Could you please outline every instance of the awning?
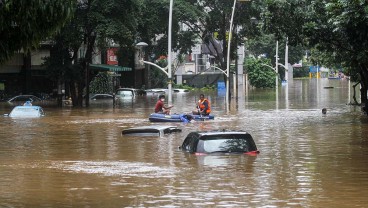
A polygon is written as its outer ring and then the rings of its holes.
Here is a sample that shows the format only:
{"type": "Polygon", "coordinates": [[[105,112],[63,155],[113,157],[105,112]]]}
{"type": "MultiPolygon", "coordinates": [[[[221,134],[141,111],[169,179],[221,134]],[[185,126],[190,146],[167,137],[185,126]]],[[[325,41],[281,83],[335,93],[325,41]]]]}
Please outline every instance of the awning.
{"type": "Polygon", "coordinates": [[[99,64],[89,64],[90,69],[94,69],[104,71],[123,72],[121,71],[132,71],[132,68],[128,67],[117,66],[113,65],[99,64]]]}

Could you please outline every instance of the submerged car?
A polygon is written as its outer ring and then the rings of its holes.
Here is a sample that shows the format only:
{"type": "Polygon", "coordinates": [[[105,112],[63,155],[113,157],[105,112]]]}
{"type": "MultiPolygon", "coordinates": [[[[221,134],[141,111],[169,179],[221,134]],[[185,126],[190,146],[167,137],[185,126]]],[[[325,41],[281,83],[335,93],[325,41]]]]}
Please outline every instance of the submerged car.
{"type": "Polygon", "coordinates": [[[241,131],[216,131],[214,132],[193,132],[188,134],[180,148],[183,151],[198,155],[204,155],[214,153],[231,153],[252,154],[250,155],[258,154],[259,152],[254,141],[252,137],[249,133],[241,131]]]}
{"type": "Polygon", "coordinates": [[[37,101],[41,101],[41,99],[33,95],[19,95],[14,97],[13,97],[8,100],[8,102],[24,102],[29,101],[33,102],[37,101]]]}
{"type": "Polygon", "coordinates": [[[161,136],[175,132],[181,132],[181,129],[179,129],[175,126],[141,126],[143,127],[138,127],[126,129],[122,131],[122,135],[139,136],[161,136]]]}
{"type": "Polygon", "coordinates": [[[6,114],[4,115],[10,117],[15,118],[35,118],[44,116],[45,114],[42,107],[38,106],[17,106],[13,108],[13,110],[9,113],[11,114],[6,114]]]}
{"type": "Polygon", "coordinates": [[[186,89],[173,89],[173,92],[176,93],[186,93],[191,91],[187,89],[186,89]]]}
{"type": "Polygon", "coordinates": [[[114,98],[113,95],[109,94],[95,94],[91,96],[90,99],[93,100],[110,100],[114,98]]]}
{"type": "Polygon", "coordinates": [[[116,90],[116,97],[119,98],[134,98],[136,96],[141,96],[146,95],[146,91],[140,89],[128,88],[120,88],[116,90]]]}
{"type": "Polygon", "coordinates": [[[160,88],[157,88],[153,89],[149,89],[145,90],[148,96],[149,95],[155,95],[166,94],[168,93],[168,89],[160,88]]]}
{"type": "Polygon", "coordinates": [[[119,88],[116,92],[116,96],[118,97],[122,97],[133,98],[136,94],[136,93],[135,89],[131,88],[119,88]]]}

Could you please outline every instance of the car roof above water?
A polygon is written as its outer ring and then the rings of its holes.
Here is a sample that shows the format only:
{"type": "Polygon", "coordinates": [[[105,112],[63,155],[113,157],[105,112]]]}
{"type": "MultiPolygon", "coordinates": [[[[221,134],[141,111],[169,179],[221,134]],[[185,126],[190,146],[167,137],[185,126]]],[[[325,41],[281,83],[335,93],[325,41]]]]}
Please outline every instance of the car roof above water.
{"type": "Polygon", "coordinates": [[[9,117],[19,118],[36,117],[40,117],[44,115],[44,113],[42,107],[38,106],[15,106],[11,112],[10,111],[9,117]]]}
{"type": "Polygon", "coordinates": [[[250,134],[244,131],[234,131],[230,130],[226,131],[222,130],[223,131],[213,131],[197,132],[193,132],[191,133],[197,134],[201,136],[206,136],[223,135],[227,135],[231,134],[235,135],[236,134],[240,135],[245,134],[250,134]]]}
{"type": "Polygon", "coordinates": [[[176,132],[181,132],[181,129],[179,129],[175,126],[162,126],[156,125],[158,126],[152,125],[154,126],[147,126],[135,127],[123,130],[122,133],[123,135],[142,136],[162,136],[162,135],[171,133],[176,132]]]}

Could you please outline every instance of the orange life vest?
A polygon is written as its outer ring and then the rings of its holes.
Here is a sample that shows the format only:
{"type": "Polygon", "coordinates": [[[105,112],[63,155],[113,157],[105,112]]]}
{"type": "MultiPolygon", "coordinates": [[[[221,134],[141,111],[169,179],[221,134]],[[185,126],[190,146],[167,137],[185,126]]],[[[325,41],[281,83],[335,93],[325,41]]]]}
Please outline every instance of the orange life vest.
{"type": "Polygon", "coordinates": [[[207,109],[205,113],[208,114],[210,114],[211,110],[210,106],[210,102],[206,99],[203,99],[203,101],[199,100],[198,103],[200,105],[198,105],[201,111],[202,110],[205,108],[204,102],[207,101],[208,108],[207,109]]]}

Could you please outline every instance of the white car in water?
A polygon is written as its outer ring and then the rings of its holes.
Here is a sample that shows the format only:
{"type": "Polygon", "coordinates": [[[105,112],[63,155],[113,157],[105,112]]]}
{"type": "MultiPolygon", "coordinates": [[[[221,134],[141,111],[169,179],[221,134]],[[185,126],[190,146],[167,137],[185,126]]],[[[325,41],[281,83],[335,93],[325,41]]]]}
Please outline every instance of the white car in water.
{"type": "Polygon", "coordinates": [[[42,107],[38,106],[17,106],[13,108],[13,110],[9,113],[11,114],[6,114],[4,115],[13,118],[36,118],[44,116],[45,114],[42,107]]]}

